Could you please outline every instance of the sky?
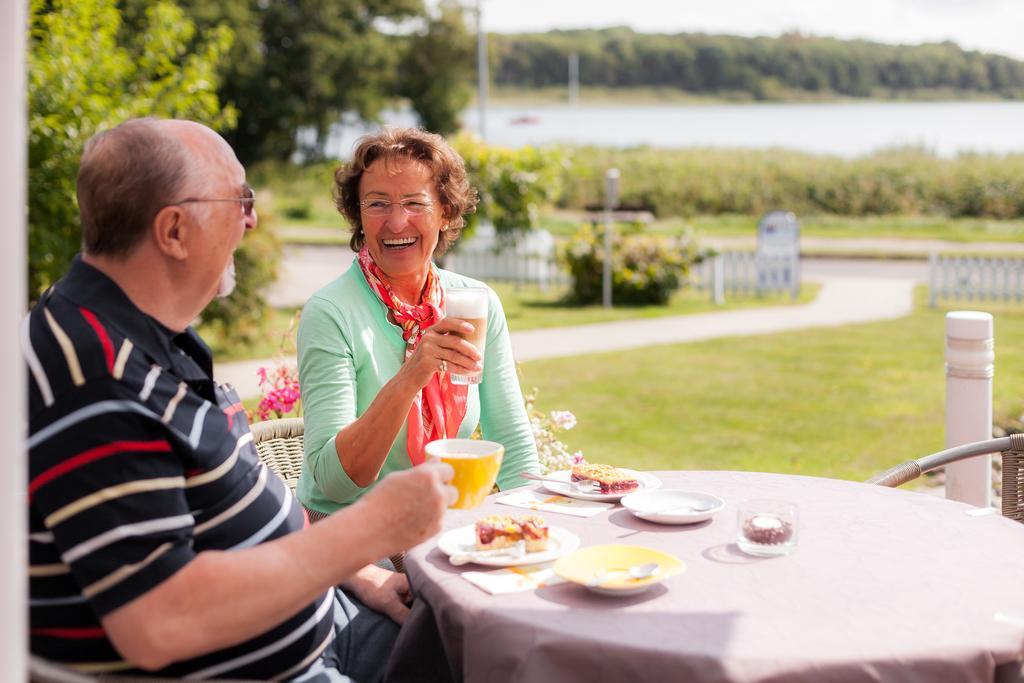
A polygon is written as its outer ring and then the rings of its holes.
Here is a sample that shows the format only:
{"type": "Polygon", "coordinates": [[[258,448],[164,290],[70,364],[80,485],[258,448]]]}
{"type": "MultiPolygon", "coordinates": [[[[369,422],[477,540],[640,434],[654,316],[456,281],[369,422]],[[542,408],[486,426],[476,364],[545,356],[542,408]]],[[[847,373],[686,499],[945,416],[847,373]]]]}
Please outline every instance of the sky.
{"type": "Polygon", "coordinates": [[[1024,0],[615,0],[465,0],[482,2],[484,28],[489,32],[545,31],[554,28],[628,26],[643,32],[700,32],[750,36],[775,36],[788,31],[842,38],[861,38],[888,43],[912,44],[951,40],[964,47],[1024,59],[1024,0]]]}

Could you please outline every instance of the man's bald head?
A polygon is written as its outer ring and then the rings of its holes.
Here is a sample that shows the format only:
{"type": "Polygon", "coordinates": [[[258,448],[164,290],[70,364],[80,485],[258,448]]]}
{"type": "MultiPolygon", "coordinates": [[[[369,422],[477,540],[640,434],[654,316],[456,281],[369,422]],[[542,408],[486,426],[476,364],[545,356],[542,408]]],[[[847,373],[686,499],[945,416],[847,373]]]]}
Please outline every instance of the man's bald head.
{"type": "Polygon", "coordinates": [[[83,235],[84,249],[87,254],[126,257],[141,240],[162,208],[185,197],[194,188],[199,188],[225,154],[234,155],[227,143],[211,129],[194,122],[145,118],[129,120],[116,127],[93,136],[85,145],[77,181],[77,191],[83,235]]]}

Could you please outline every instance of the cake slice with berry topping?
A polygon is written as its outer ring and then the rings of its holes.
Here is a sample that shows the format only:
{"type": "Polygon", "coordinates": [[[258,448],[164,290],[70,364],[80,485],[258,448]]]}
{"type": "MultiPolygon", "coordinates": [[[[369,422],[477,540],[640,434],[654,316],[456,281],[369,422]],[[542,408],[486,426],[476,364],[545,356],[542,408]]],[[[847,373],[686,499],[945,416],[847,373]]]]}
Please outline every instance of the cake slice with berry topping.
{"type": "Polygon", "coordinates": [[[627,475],[617,468],[609,465],[601,464],[581,463],[573,466],[571,476],[572,482],[591,481],[598,483],[599,492],[603,494],[612,494],[625,493],[639,489],[639,481],[635,478],[627,475]]]}
{"type": "Polygon", "coordinates": [[[508,515],[491,515],[478,520],[475,526],[477,550],[495,550],[512,546],[523,540],[527,552],[540,552],[547,549],[549,536],[548,526],[542,517],[535,515],[524,515],[516,517],[508,515]]]}

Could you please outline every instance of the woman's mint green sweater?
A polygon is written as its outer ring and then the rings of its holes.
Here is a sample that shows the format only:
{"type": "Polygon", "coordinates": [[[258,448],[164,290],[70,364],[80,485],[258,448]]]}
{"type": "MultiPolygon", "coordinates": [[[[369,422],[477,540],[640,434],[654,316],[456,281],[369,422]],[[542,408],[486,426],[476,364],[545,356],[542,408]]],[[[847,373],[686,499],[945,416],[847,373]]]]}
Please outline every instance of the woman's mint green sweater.
{"type": "MultiPolygon", "coordinates": [[[[297,488],[299,500],[310,509],[328,514],[355,501],[368,490],[354,483],[339,462],[334,440],[340,430],[363,415],[384,384],[397,373],[404,359],[405,347],[400,328],[386,320],[387,309],[369,287],[356,261],[348,271],[313,295],[303,309],[298,334],[298,363],[305,424],[305,463],[297,488]]],[[[499,298],[490,288],[486,347],[482,383],[469,386],[467,412],[457,436],[470,437],[479,422],[484,438],[504,444],[506,451],[498,478],[499,488],[506,489],[527,483],[517,476],[524,471],[539,472],[537,453],[517,376],[506,322],[499,298]]],[[[406,428],[404,420],[381,470],[380,476],[411,467],[406,446],[406,428]]],[[[445,270],[439,271],[443,287],[468,286],[487,287],[483,283],[445,270]]]]}

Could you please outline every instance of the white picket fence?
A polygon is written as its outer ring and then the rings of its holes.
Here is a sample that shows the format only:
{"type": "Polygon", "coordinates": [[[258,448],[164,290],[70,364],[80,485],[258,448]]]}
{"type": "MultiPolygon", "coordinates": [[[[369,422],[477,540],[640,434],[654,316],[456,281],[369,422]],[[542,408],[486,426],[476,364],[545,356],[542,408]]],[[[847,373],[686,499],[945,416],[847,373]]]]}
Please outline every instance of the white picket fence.
{"type": "Polygon", "coordinates": [[[1024,299],[1024,258],[945,256],[931,253],[929,260],[929,306],[935,308],[940,300],[965,301],[996,301],[1021,303],[1024,299]]]}
{"type": "MultiPolygon", "coordinates": [[[[445,269],[485,281],[538,286],[543,289],[568,286],[572,282],[569,274],[558,261],[553,237],[547,231],[533,231],[513,245],[502,245],[495,236],[492,229],[482,226],[474,237],[446,256],[444,262],[445,269]]],[[[720,253],[695,265],[690,273],[690,282],[699,291],[707,291],[714,302],[723,303],[727,296],[746,296],[788,292],[795,299],[800,293],[800,263],[798,254],[771,254],[735,251],[720,253]]]]}
{"type": "Polygon", "coordinates": [[[694,268],[693,276],[694,286],[700,291],[707,291],[715,303],[723,303],[728,295],[763,295],[771,293],[789,293],[793,299],[798,298],[801,280],[799,254],[759,254],[753,251],[736,251],[732,252],[722,252],[712,257],[706,258],[694,268]]]}
{"type": "MultiPolygon", "coordinates": [[[[545,233],[532,240],[524,241],[514,246],[500,248],[490,240],[472,240],[445,258],[445,268],[464,275],[485,281],[537,286],[543,289],[568,286],[572,280],[556,257],[553,241],[549,242],[550,236],[545,233]]],[[[729,296],[748,296],[787,292],[795,299],[800,293],[800,264],[798,255],[761,255],[751,252],[724,252],[706,259],[694,266],[690,274],[691,283],[698,291],[707,292],[714,302],[720,304],[729,296]]]]}
{"type": "Polygon", "coordinates": [[[490,283],[510,283],[516,286],[527,285],[539,287],[543,290],[553,287],[561,287],[569,284],[569,275],[558,262],[553,246],[550,250],[531,250],[517,247],[498,250],[493,246],[489,246],[484,249],[468,249],[460,250],[444,257],[444,268],[490,283]]]}

